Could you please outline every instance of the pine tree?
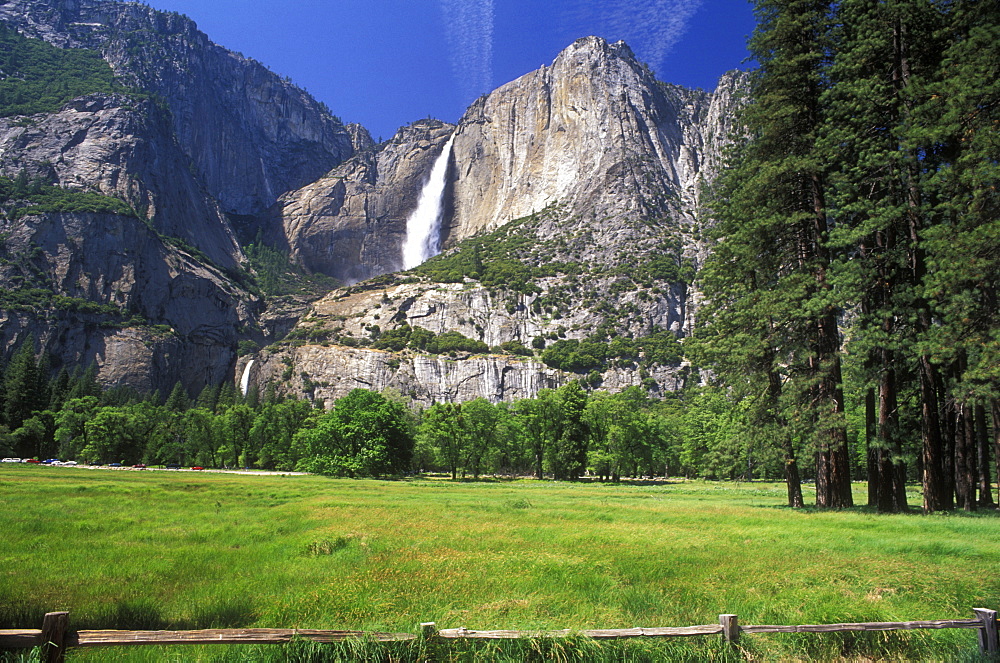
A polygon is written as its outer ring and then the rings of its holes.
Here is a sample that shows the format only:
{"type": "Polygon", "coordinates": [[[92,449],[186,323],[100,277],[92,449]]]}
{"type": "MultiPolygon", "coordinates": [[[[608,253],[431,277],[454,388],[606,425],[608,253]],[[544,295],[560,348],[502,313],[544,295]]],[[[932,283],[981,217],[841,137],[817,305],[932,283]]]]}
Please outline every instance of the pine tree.
{"type": "MultiPolygon", "coordinates": [[[[913,79],[915,62],[908,46],[917,33],[930,43],[933,13],[924,3],[845,0],[836,7],[839,22],[834,59],[829,69],[831,86],[823,98],[826,116],[819,147],[830,156],[831,205],[835,210],[836,223],[831,244],[853,259],[843,263],[857,294],[860,310],[851,329],[852,351],[866,357],[867,383],[871,388],[874,425],[869,433],[869,474],[870,504],[883,512],[906,511],[905,468],[899,417],[899,394],[916,329],[906,322],[914,305],[913,246],[910,238],[913,212],[909,166],[899,141],[909,119],[907,90],[913,79]]],[[[923,52],[933,52],[933,45],[928,43],[923,52]]]]}
{"type": "MultiPolygon", "coordinates": [[[[755,282],[750,288],[770,290],[774,294],[760,297],[758,311],[767,323],[752,322],[748,332],[758,345],[753,363],[758,375],[758,390],[774,400],[779,385],[783,414],[775,417],[810,441],[816,460],[817,506],[837,508],[853,505],[841,374],[838,317],[841,307],[830,272],[834,257],[828,243],[829,224],[827,202],[826,164],[815,142],[824,118],[821,98],[826,87],[826,70],[830,51],[831,3],[825,0],[757,0],[758,27],[749,46],[760,66],[753,79],[749,103],[740,117],[750,138],[716,207],[720,218],[721,246],[736,264],[731,271],[744,277],[753,273],[755,282]]],[[[718,269],[723,283],[728,278],[718,269]]],[[[787,461],[795,457],[786,451],[787,461]]]]}
{"type": "Polygon", "coordinates": [[[39,372],[39,366],[35,356],[35,337],[31,335],[23,341],[13,356],[4,376],[4,389],[6,396],[3,414],[5,423],[11,431],[17,430],[36,411],[44,408],[46,401],[43,397],[45,381],[39,372]]]}
{"type": "Polygon", "coordinates": [[[191,403],[187,393],[181,382],[177,381],[165,403],[165,406],[168,411],[176,413],[182,413],[191,407],[191,403]]]}
{"type": "Polygon", "coordinates": [[[982,494],[982,474],[989,458],[978,450],[974,409],[995,403],[1000,394],[1000,205],[997,194],[1000,178],[1000,146],[996,138],[1000,122],[1000,16],[998,3],[975,0],[958,0],[943,7],[948,17],[939,34],[944,46],[935,76],[923,86],[914,86],[912,109],[914,119],[905,136],[910,149],[920,154],[921,191],[935,223],[920,228],[924,309],[923,327],[921,364],[952,366],[948,393],[943,395],[956,405],[943,427],[954,438],[942,440],[938,447],[925,448],[925,509],[930,511],[950,507],[952,477],[958,480],[954,489],[962,507],[973,510],[985,498],[973,499],[977,486],[982,494]],[[941,454],[940,463],[928,463],[928,451],[941,454]],[[939,475],[928,476],[928,466],[939,475]],[[955,458],[946,457],[951,448],[955,458]]]}

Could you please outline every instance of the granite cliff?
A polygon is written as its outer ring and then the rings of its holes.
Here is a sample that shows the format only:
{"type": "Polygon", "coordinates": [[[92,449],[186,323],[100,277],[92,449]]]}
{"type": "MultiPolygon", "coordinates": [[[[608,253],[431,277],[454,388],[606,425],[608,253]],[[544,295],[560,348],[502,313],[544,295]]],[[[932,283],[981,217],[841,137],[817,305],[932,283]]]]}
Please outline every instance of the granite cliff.
{"type": "Polygon", "coordinates": [[[725,76],[714,92],[691,90],[659,82],[625,45],[591,37],[576,41],[551,63],[480,98],[456,124],[418,120],[377,146],[362,126],[344,124],[309,95],[256,62],[213,43],[187,17],[111,0],[7,0],[0,3],[0,21],[61,48],[98,50],[121,84],[118,92],[84,94],[48,112],[0,117],[0,176],[112,202],[91,209],[33,207],[28,200],[9,200],[3,214],[0,284],[7,290],[0,319],[0,340],[8,350],[33,333],[59,365],[96,364],[103,383],[166,391],[178,380],[191,390],[244,375],[259,388],[272,381],[288,392],[332,400],[355,386],[397,389],[420,401],[521,398],[575,379],[613,391],[637,384],[656,394],[676,388],[684,379],[682,339],[691,326],[693,294],[689,286],[703,254],[701,195],[718,170],[741,85],[739,76],[725,76]],[[401,273],[407,225],[433,164],[446,155],[440,224],[429,238],[445,252],[415,269],[401,273]],[[310,304],[310,296],[266,289],[285,272],[326,274],[348,285],[310,304]],[[259,351],[238,360],[238,349],[259,351]]]}
{"type": "Polygon", "coordinates": [[[288,245],[292,258],[309,270],[322,272],[345,282],[351,283],[401,269],[400,248],[405,237],[407,217],[413,212],[426,177],[444,142],[454,130],[454,126],[434,120],[422,120],[400,129],[392,139],[377,146],[373,144],[314,182],[281,198],[266,223],[277,231],[276,241],[288,245]]]}
{"type": "Polygon", "coordinates": [[[169,107],[173,133],[196,174],[224,211],[243,215],[261,212],[282,194],[311,182],[354,153],[354,136],[370,141],[365,131],[347,128],[304,91],[275,74],[260,63],[215,44],[189,18],[179,14],[158,11],[140,3],[107,0],[7,0],[0,4],[0,18],[30,37],[37,37],[62,47],[89,48],[99,51],[127,85],[156,94],[169,107]]]}
{"type": "Polygon", "coordinates": [[[238,237],[252,231],[252,216],[268,209],[280,196],[318,178],[372,141],[363,127],[345,126],[309,95],[256,62],[212,43],[189,19],[142,5],[104,0],[10,0],[0,3],[0,20],[29,38],[44,40],[62,49],[90,49],[101,53],[121,85],[122,93],[95,93],[72,99],[54,111],[0,117],[0,176],[22,178],[83,196],[98,194],[123,202],[125,207],[97,214],[63,209],[52,211],[15,200],[6,201],[2,223],[4,261],[0,273],[0,285],[7,291],[0,320],[0,341],[8,350],[32,334],[52,357],[53,367],[96,364],[103,384],[167,391],[179,380],[193,392],[231,376],[240,341],[264,344],[287,325],[260,290],[238,237]]]}
{"type": "MultiPolygon", "coordinates": [[[[366,276],[390,271],[398,254],[406,199],[393,199],[401,184],[399,164],[407,164],[405,181],[412,183],[453,132],[454,137],[440,237],[446,252],[410,272],[392,274],[331,294],[313,305],[286,342],[259,355],[250,370],[251,383],[282,382],[292,391],[326,399],[342,396],[353,386],[398,389],[420,401],[521,398],[577,378],[613,392],[635,384],[656,393],[677,388],[684,375],[680,342],[692,323],[690,283],[703,255],[701,200],[705,185],[714,178],[731,133],[730,118],[741,88],[739,75],[726,75],[714,92],[694,91],[657,82],[625,45],[591,37],[576,41],[548,66],[519,78],[475,102],[456,126],[422,127],[416,143],[412,126],[381,148],[393,170],[379,171],[377,154],[347,162],[329,178],[285,197],[283,232],[298,259],[308,266],[359,255],[358,246],[377,246],[380,259],[365,263],[366,276]],[[482,351],[440,356],[409,347],[394,349],[383,341],[419,328],[435,335],[455,333],[482,344],[482,351]],[[592,361],[565,359],[583,346],[603,356],[592,361]],[[305,242],[301,228],[325,228],[320,243],[305,242]],[[316,214],[299,201],[324,200],[316,214]],[[388,228],[377,224],[379,218],[396,218],[388,228]],[[607,350],[616,337],[632,341],[607,350]],[[378,233],[378,240],[366,239],[366,232],[378,233]]],[[[364,262],[350,258],[343,266],[364,262]]]]}

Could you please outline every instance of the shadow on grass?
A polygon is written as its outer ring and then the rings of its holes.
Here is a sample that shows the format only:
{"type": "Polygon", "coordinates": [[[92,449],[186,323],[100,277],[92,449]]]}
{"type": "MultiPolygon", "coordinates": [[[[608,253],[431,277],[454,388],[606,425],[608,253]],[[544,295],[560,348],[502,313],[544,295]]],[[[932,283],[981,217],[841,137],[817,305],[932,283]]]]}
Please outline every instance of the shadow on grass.
{"type": "MultiPolygon", "coordinates": [[[[189,616],[180,618],[167,618],[153,599],[135,598],[106,603],[96,610],[88,613],[75,613],[70,609],[70,628],[74,630],[182,630],[220,628],[242,628],[254,623],[257,618],[257,611],[251,602],[239,598],[225,599],[196,606],[189,616]]],[[[23,605],[15,610],[8,609],[0,613],[0,628],[39,628],[46,610],[35,606],[23,605]]]]}
{"type": "Polygon", "coordinates": [[[8,598],[0,602],[0,629],[40,629],[45,613],[56,610],[54,608],[41,606],[21,598],[8,598]]]}
{"type": "MultiPolygon", "coordinates": [[[[753,508],[779,510],[798,511],[806,513],[849,513],[892,516],[897,515],[926,516],[920,507],[911,506],[905,511],[890,513],[881,513],[875,507],[864,504],[839,509],[818,507],[814,504],[807,504],[803,507],[793,508],[785,504],[752,504],[747,506],[753,508]]],[[[996,518],[1000,516],[1000,509],[994,508],[980,508],[979,510],[970,512],[957,508],[950,511],[941,511],[928,515],[935,517],[976,519],[996,518]]]]}
{"type": "MultiPolygon", "coordinates": [[[[483,483],[487,484],[500,483],[510,483],[530,481],[547,482],[555,481],[550,475],[538,480],[534,475],[492,475],[476,478],[468,476],[452,479],[450,474],[429,472],[405,477],[405,480],[428,481],[439,481],[443,483],[483,483]]],[[[651,478],[647,479],[637,478],[623,478],[618,481],[602,480],[597,477],[588,476],[569,480],[560,480],[559,482],[567,485],[580,484],[593,484],[613,486],[658,486],[677,485],[685,483],[684,479],[651,478]]]]}

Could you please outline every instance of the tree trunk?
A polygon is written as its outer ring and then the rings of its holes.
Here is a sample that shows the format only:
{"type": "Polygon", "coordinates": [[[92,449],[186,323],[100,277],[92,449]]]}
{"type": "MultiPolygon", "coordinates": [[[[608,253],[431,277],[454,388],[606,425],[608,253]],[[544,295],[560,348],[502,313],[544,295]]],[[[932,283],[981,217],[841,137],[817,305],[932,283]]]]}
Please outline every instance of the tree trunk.
{"type": "Polygon", "coordinates": [[[884,348],[880,351],[882,367],[879,386],[879,427],[878,468],[879,480],[877,500],[878,511],[884,513],[895,513],[907,510],[905,487],[905,466],[901,473],[896,464],[900,464],[901,447],[899,437],[896,380],[896,374],[894,366],[894,352],[884,348]],[[904,478],[903,483],[899,479],[901,474],[904,478]]]}
{"type": "Polygon", "coordinates": [[[867,503],[869,507],[878,507],[878,488],[879,484],[878,461],[878,451],[876,447],[876,403],[875,390],[870,387],[866,390],[865,401],[865,434],[866,452],[867,484],[868,494],[867,503]]]}
{"type": "Polygon", "coordinates": [[[994,399],[992,402],[992,412],[994,443],[994,456],[996,465],[998,489],[997,504],[1000,505],[1000,399],[994,399]]]}
{"type": "Polygon", "coordinates": [[[995,504],[992,497],[990,451],[989,438],[984,404],[980,402],[976,404],[974,413],[976,434],[976,442],[979,477],[979,491],[978,506],[991,509],[995,504]]]}
{"type": "MultiPolygon", "coordinates": [[[[818,398],[823,438],[817,458],[817,506],[832,508],[853,507],[848,440],[844,415],[844,403],[840,354],[840,340],[836,312],[830,304],[826,308],[816,321],[816,357],[815,368],[819,371],[818,398]]],[[[821,175],[814,173],[810,178],[813,212],[809,250],[816,263],[814,278],[818,292],[830,291],[831,287],[827,280],[827,270],[831,260],[825,243],[828,230],[824,186],[821,175]]]]}
{"type": "Polygon", "coordinates": [[[786,422],[781,420],[781,416],[777,414],[781,389],[781,378],[773,369],[768,371],[768,396],[772,410],[775,414],[775,422],[782,438],[781,445],[784,455],[784,462],[786,486],[787,490],[788,506],[792,508],[804,508],[804,501],[802,496],[801,481],[792,439],[788,434],[786,422]]]}
{"type": "Polygon", "coordinates": [[[971,408],[968,403],[960,403],[956,408],[955,463],[955,477],[957,505],[967,511],[975,511],[977,507],[976,498],[977,473],[976,469],[975,442],[975,434],[971,408]]]}

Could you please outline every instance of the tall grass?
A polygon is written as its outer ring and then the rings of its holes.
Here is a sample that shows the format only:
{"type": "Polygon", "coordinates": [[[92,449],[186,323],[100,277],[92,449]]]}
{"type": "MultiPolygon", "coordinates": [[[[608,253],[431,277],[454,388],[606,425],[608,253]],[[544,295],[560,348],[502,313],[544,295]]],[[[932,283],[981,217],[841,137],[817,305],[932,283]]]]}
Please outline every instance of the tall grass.
{"type": "MultiPolygon", "coordinates": [[[[0,472],[0,627],[38,627],[45,611],[70,609],[72,628],[300,627],[415,632],[420,622],[435,621],[439,628],[501,629],[616,628],[716,623],[720,613],[736,613],[744,624],[784,624],[971,618],[972,607],[1000,607],[1000,521],[993,515],[878,516],[861,508],[842,512],[784,509],[781,485],[691,482],[621,485],[527,481],[464,483],[429,478],[394,482],[156,472],[120,472],[12,466],[0,472]]],[[[601,660],[661,660],[749,658],[953,658],[976,650],[974,632],[951,630],[852,634],[745,635],[736,653],[720,644],[717,637],[662,641],[591,642],[586,640],[455,643],[434,654],[444,660],[601,660]]],[[[357,643],[326,647],[305,643],[292,646],[99,649],[74,653],[74,658],[128,660],[199,659],[353,660],[350,647],[362,647],[371,660],[422,660],[421,645],[357,643]]]]}

